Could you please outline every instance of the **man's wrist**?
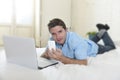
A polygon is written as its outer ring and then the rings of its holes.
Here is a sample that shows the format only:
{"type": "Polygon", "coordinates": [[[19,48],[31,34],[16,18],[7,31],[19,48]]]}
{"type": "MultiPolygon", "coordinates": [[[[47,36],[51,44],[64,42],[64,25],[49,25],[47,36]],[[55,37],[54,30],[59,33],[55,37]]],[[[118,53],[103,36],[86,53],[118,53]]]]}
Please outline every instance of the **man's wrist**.
{"type": "Polygon", "coordinates": [[[61,62],[64,63],[65,57],[66,56],[61,56],[57,59],[61,62]]]}

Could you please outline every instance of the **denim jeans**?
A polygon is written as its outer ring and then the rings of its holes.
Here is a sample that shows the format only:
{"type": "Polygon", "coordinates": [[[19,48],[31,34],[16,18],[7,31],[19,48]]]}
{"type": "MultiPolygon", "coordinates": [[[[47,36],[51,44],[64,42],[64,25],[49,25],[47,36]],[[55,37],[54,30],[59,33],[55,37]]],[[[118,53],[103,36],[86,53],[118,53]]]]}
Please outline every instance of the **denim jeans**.
{"type": "Polygon", "coordinates": [[[109,51],[113,49],[115,49],[115,47],[114,43],[106,31],[103,36],[102,35],[101,39],[97,37],[97,33],[91,40],[93,41],[98,45],[99,49],[98,50],[98,54],[101,54],[105,52],[109,51]],[[98,44],[98,42],[102,39],[104,43],[104,45],[98,44]]]}

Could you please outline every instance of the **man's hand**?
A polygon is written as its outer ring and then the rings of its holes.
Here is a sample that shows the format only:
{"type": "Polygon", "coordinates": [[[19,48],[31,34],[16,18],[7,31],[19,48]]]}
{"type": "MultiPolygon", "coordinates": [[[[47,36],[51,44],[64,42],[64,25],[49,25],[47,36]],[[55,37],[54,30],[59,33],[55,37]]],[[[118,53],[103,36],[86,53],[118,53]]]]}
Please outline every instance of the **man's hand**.
{"type": "Polygon", "coordinates": [[[49,54],[49,50],[47,48],[46,51],[40,56],[48,59],[50,59],[49,54]]]}
{"type": "Polygon", "coordinates": [[[57,50],[52,49],[51,52],[49,49],[49,54],[48,54],[50,58],[57,60],[61,60],[59,59],[63,57],[62,51],[59,49],[55,49],[57,50]]]}

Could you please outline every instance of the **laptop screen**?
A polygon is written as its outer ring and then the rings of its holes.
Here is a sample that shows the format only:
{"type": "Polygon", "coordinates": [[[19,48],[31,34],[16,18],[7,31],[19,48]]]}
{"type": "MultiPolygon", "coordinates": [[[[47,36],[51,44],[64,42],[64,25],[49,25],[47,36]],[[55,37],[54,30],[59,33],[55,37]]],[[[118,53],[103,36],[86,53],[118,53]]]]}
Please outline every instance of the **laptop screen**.
{"type": "Polygon", "coordinates": [[[3,39],[5,49],[7,60],[8,62],[16,64],[27,67],[31,68],[36,69],[38,68],[37,57],[35,45],[34,39],[30,38],[26,38],[13,36],[4,36],[3,39]]]}

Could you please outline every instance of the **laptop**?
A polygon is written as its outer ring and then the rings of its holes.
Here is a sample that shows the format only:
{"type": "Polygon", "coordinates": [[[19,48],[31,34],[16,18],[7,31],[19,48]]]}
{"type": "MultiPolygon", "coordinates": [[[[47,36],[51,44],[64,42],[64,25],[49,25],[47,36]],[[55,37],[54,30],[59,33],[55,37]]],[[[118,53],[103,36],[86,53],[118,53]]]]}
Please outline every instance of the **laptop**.
{"type": "Polygon", "coordinates": [[[58,61],[54,60],[49,60],[41,57],[37,58],[37,53],[35,45],[35,42],[33,38],[18,37],[16,36],[4,36],[3,39],[5,50],[7,61],[10,63],[12,63],[27,67],[34,69],[41,69],[54,65],[58,64],[58,61]]]}

